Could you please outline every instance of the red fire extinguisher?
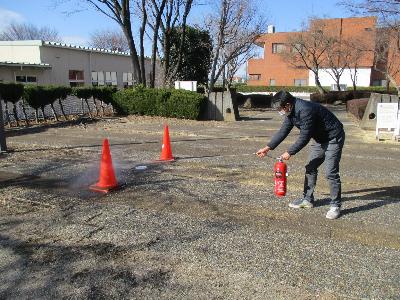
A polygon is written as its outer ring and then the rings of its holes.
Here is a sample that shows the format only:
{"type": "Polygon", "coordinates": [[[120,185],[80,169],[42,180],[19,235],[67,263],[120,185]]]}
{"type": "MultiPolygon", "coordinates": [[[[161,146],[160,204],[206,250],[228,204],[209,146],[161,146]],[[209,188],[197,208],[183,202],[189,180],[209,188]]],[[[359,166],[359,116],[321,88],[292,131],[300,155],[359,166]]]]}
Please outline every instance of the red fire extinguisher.
{"type": "Polygon", "coordinates": [[[284,163],[281,157],[279,157],[277,162],[275,163],[274,168],[274,192],[276,196],[281,197],[286,195],[287,172],[287,166],[285,162],[284,163]]]}

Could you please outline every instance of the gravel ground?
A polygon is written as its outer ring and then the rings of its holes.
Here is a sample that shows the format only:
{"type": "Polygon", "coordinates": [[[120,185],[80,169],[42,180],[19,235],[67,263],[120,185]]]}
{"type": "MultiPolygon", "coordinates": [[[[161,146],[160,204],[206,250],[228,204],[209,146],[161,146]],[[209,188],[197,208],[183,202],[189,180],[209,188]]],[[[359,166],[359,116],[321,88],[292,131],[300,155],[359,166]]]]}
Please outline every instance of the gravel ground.
{"type": "MultiPolygon", "coordinates": [[[[375,142],[373,134],[360,130],[340,107],[334,111],[345,124],[346,140],[341,167],[343,186],[343,216],[334,222],[326,219],[329,191],[322,169],[317,189],[318,206],[311,210],[292,210],[287,204],[301,194],[307,150],[303,150],[289,161],[288,195],[284,199],[273,196],[272,171],[274,159],[260,159],[251,154],[263,146],[280,124],[281,120],[277,113],[266,110],[241,111],[242,122],[204,122],[144,117],[113,118],[95,121],[83,120],[74,122],[9,130],[7,143],[12,152],[0,157],[0,299],[108,298],[157,299],[400,299],[400,149],[399,144],[389,141],[375,142]],[[110,139],[112,156],[118,180],[125,185],[120,190],[105,196],[90,192],[87,187],[97,180],[102,140],[105,136],[110,139]],[[177,160],[172,163],[156,163],[160,154],[163,125],[167,120],[169,125],[173,153],[177,160]],[[147,166],[144,171],[136,166],[147,166]]],[[[295,140],[298,132],[294,131],[272,155],[278,156],[295,140]]]]}

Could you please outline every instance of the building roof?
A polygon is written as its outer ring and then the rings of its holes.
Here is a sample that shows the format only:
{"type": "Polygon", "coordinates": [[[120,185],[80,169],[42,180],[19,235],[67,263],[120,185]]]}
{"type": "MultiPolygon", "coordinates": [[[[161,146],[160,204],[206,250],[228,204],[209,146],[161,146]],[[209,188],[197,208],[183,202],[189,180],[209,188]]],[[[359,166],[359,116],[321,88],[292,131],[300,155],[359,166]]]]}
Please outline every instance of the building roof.
{"type": "Polygon", "coordinates": [[[129,56],[131,55],[127,52],[114,51],[105,49],[95,48],[88,47],[75,45],[62,43],[48,41],[36,40],[22,40],[18,41],[0,41],[0,46],[41,46],[61,48],[71,49],[85,51],[90,52],[94,52],[110,54],[125,56],[129,56]]]}
{"type": "Polygon", "coordinates": [[[25,67],[42,68],[51,68],[51,65],[46,63],[37,63],[19,62],[1,61],[0,62],[0,66],[8,66],[25,67]]]}

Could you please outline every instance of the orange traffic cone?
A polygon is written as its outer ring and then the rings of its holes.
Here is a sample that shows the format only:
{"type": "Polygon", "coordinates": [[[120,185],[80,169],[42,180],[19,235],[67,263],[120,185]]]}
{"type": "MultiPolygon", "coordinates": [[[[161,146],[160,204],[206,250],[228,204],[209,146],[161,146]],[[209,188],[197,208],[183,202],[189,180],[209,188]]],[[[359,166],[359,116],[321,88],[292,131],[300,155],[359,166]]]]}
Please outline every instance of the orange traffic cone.
{"type": "Polygon", "coordinates": [[[104,139],[103,143],[102,156],[100,168],[100,173],[99,180],[96,184],[89,186],[90,190],[98,192],[107,193],[114,189],[116,189],[118,186],[112,162],[109,145],[108,139],[104,139]]]}
{"type": "Polygon", "coordinates": [[[174,159],[173,155],[172,157],[172,152],[170,142],[168,125],[166,123],[164,126],[164,131],[162,149],[160,159],[162,161],[173,161],[174,159]]]}

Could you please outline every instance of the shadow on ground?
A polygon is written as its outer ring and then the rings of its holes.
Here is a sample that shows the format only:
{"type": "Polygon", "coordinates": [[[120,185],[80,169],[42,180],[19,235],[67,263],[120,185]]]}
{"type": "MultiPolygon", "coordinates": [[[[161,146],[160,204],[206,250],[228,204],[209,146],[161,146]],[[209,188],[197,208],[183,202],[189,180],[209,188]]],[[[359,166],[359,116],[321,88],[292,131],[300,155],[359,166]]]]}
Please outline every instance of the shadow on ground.
{"type": "Polygon", "coordinates": [[[49,243],[26,242],[0,234],[0,247],[4,253],[8,253],[8,258],[0,263],[0,270],[2,277],[0,284],[0,299],[27,297],[40,298],[74,297],[89,299],[95,299],[118,298],[128,296],[133,297],[136,289],[141,288],[161,289],[169,281],[169,270],[157,268],[138,271],[130,266],[118,266],[112,262],[117,261],[130,251],[129,247],[116,246],[110,243],[96,243],[85,245],[66,246],[49,243]]]}
{"type": "MultiPolygon", "coordinates": [[[[381,187],[364,189],[347,191],[342,193],[342,195],[353,195],[351,196],[342,196],[342,202],[357,201],[368,201],[368,203],[363,205],[347,209],[345,208],[341,211],[342,215],[350,214],[369,210],[392,204],[396,204],[400,203],[400,186],[391,186],[387,187],[381,187]],[[359,196],[356,195],[363,194],[359,196]]],[[[330,201],[329,197],[315,202],[315,207],[329,205],[330,201]]]]}

